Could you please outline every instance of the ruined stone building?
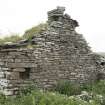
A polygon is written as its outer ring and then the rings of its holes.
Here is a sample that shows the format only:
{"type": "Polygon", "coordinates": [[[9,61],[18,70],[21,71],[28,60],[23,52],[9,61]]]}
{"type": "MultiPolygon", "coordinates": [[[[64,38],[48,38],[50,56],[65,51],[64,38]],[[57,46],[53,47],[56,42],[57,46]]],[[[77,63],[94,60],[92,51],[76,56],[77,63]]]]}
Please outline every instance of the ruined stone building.
{"type": "Polygon", "coordinates": [[[101,74],[104,74],[105,62],[104,58],[100,60],[100,56],[92,52],[86,41],[82,35],[83,34],[78,34],[75,30],[75,28],[79,26],[77,21],[72,19],[69,15],[64,13],[65,9],[64,7],[56,7],[58,8],[48,12],[48,26],[47,30],[42,32],[38,35],[37,36],[33,36],[31,40],[23,40],[19,42],[15,43],[0,45],[0,90],[6,95],[12,95],[16,94],[16,93],[20,87],[23,87],[31,83],[33,84],[37,84],[38,87],[46,89],[50,88],[56,85],[57,82],[61,80],[69,80],[73,82],[80,83],[89,83],[94,82],[94,81],[105,77],[101,74]],[[35,47],[31,48],[24,47],[30,43],[35,47]]]}

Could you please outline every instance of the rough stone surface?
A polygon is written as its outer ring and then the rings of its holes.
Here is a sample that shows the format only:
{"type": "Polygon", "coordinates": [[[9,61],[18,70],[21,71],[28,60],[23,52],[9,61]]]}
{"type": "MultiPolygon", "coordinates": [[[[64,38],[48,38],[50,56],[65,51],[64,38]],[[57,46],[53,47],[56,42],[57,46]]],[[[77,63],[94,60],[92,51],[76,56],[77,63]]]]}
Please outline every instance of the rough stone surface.
{"type": "Polygon", "coordinates": [[[86,41],[81,34],[78,34],[75,30],[76,27],[79,26],[77,21],[72,19],[71,18],[68,14],[64,14],[65,7],[56,7],[58,8],[48,12],[48,23],[49,23],[47,31],[42,32],[41,34],[36,36],[31,40],[32,44],[36,46],[35,48],[31,49],[24,48],[22,47],[28,44],[28,40],[25,40],[18,43],[7,44],[3,45],[0,46],[0,90],[6,95],[15,95],[20,87],[23,87],[28,85],[31,83],[35,83],[41,88],[48,89],[56,85],[56,83],[60,80],[69,80],[73,82],[80,83],[90,83],[95,81],[96,80],[105,78],[104,72],[105,72],[105,61],[103,61],[104,63],[102,63],[100,55],[93,53],[88,45],[86,41]]]}

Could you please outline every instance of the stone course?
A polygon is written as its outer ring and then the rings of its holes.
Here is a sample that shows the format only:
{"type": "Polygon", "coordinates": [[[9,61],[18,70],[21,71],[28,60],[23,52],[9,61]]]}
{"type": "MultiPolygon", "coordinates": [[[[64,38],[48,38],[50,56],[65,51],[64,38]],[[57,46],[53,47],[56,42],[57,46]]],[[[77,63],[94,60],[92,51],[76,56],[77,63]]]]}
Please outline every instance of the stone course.
{"type": "Polygon", "coordinates": [[[77,21],[72,19],[69,15],[64,13],[65,9],[64,7],[56,7],[58,8],[48,12],[48,29],[45,31],[36,36],[34,36],[30,42],[37,47],[33,48],[28,48],[22,47],[28,45],[29,40],[26,40],[16,43],[1,45],[0,48],[0,90],[6,95],[15,95],[19,89],[20,87],[24,87],[30,84],[34,84],[35,82],[39,88],[48,89],[49,89],[55,86],[58,81],[65,80],[69,80],[73,82],[80,83],[90,83],[102,78],[103,80],[104,76],[99,77],[99,73],[104,74],[105,68],[105,62],[102,66],[100,55],[97,54],[92,52],[86,41],[82,35],[83,34],[78,34],[75,30],[75,28],[79,25],[77,21]]]}

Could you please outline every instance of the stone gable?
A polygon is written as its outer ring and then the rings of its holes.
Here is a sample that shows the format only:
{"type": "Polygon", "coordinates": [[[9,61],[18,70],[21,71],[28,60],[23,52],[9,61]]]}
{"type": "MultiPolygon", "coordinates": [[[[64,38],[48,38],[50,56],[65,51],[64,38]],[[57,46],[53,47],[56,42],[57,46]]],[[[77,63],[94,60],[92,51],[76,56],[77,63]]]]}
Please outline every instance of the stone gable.
{"type": "Polygon", "coordinates": [[[64,13],[65,9],[64,7],[56,7],[58,8],[48,12],[48,29],[40,34],[36,36],[34,36],[31,40],[31,44],[36,46],[37,47],[31,49],[23,48],[23,46],[27,46],[28,42],[27,40],[23,41],[23,43],[17,43],[1,45],[0,48],[0,90],[6,95],[15,95],[21,86],[22,87],[29,85],[30,83],[34,84],[35,82],[39,88],[48,89],[54,87],[58,81],[63,80],[69,80],[73,82],[80,83],[90,83],[96,81],[96,80],[102,78],[97,75],[104,72],[104,65],[100,65],[100,56],[92,52],[86,41],[82,35],[83,34],[78,34],[75,30],[75,28],[79,26],[78,22],[77,21],[72,19],[69,15],[64,13]]]}

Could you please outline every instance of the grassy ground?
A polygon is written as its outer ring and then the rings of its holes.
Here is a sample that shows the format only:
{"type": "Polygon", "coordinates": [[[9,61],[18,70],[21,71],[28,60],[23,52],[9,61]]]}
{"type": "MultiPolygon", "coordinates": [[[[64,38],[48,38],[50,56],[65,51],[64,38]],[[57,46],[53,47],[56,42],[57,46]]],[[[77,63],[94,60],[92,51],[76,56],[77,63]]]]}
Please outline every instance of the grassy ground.
{"type": "Polygon", "coordinates": [[[29,88],[24,91],[20,91],[21,95],[20,93],[17,97],[6,97],[3,95],[0,96],[0,105],[105,105],[105,81],[100,81],[90,85],[86,85],[82,86],[82,87],[78,85],[78,86],[75,84],[71,84],[71,83],[67,81],[65,83],[64,81],[61,83],[59,83],[55,90],[51,91],[45,91],[34,88],[29,89],[29,88]]]}

